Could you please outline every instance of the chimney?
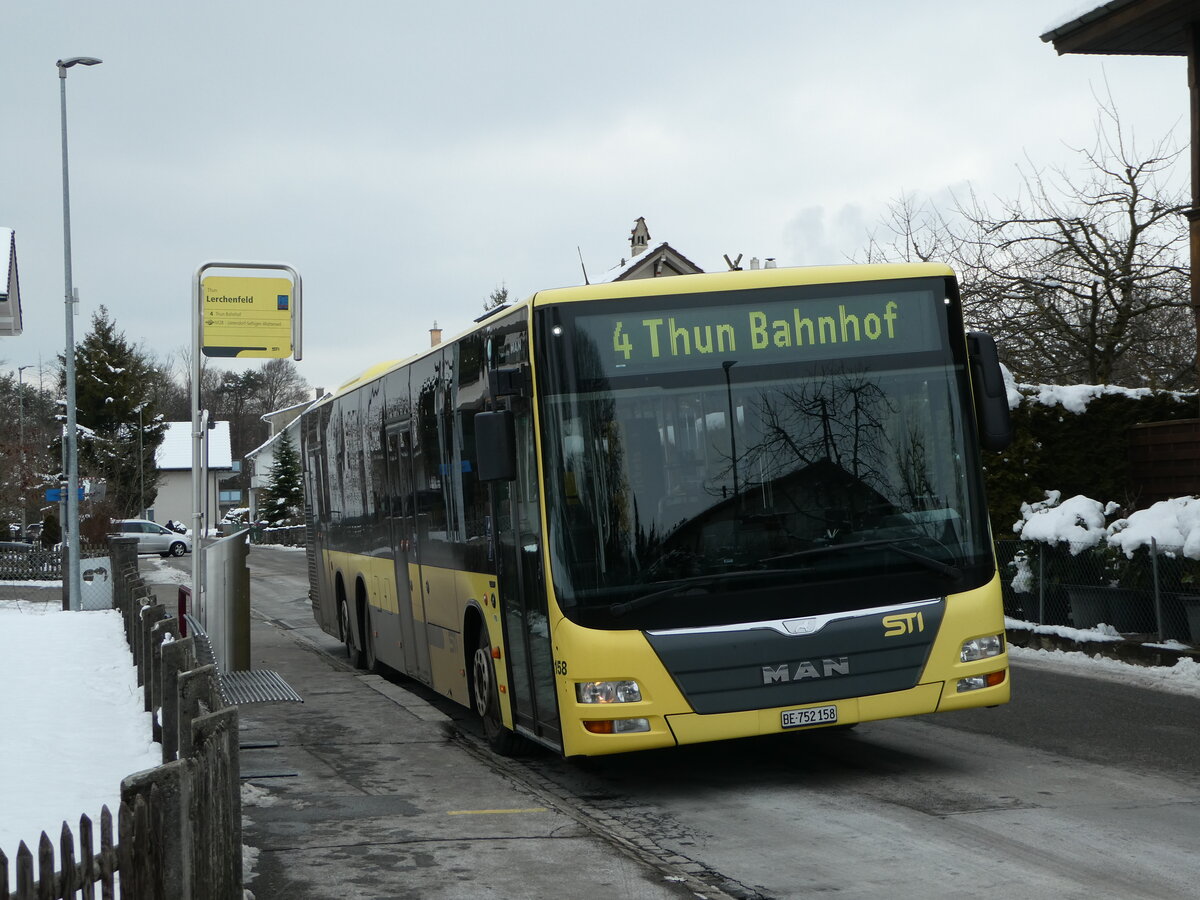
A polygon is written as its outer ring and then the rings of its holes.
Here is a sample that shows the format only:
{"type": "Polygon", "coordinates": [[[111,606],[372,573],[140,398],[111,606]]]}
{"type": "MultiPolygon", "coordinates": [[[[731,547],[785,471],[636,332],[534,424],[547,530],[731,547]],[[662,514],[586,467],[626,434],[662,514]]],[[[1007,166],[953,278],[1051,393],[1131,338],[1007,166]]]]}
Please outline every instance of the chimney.
{"type": "Polygon", "coordinates": [[[756,257],[752,257],[749,262],[749,266],[750,270],[758,270],[760,266],[760,260],[756,257]]]}
{"type": "Polygon", "coordinates": [[[436,346],[442,342],[442,330],[437,325],[436,320],[430,330],[430,346],[436,346]]]}
{"type": "Polygon", "coordinates": [[[644,217],[637,217],[629,239],[631,248],[631,258],[639,255],[647,249],[650,236],[644,217]]]}
{"type": "Polygon", "coordinates": [[[777,267],[776,258],[766,258],[764,268],[768,269],[772,269],[777,267]]]}

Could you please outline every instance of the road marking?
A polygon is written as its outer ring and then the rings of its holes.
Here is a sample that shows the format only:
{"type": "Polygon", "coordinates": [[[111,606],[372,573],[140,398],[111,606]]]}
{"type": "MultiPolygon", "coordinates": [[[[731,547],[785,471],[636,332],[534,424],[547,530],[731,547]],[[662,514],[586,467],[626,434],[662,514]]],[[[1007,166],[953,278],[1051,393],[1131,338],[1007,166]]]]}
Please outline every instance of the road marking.
{"type": "Polygon", "coordinates": [[[531,813],[548,812],[548,808],[544,807],[535,807],[533,808],[499,809],[469,810],[456,810],[447,812],[448,815],[481,815],[531,813]]]}

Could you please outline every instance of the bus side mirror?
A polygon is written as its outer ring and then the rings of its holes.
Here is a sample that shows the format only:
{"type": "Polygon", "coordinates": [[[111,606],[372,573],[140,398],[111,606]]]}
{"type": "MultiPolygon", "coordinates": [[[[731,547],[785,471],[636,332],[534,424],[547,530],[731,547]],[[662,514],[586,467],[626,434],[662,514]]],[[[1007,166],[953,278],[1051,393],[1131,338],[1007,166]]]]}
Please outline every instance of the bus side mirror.
{"type": "Polygon", "coordinates": [[[986,450],[1001,451],[1010,445],[1013,436],[1009,406],[995,343],[991,336],[982,332],[968,332],[967,341],[972,389],[981,446],[986,450]]]}
{"type": "Polygon", "coordinates": [[[476,413],[474,418],[477,478],[481,481],[514,481],[517,473],[514,414],[509,410],[476,413]]]}

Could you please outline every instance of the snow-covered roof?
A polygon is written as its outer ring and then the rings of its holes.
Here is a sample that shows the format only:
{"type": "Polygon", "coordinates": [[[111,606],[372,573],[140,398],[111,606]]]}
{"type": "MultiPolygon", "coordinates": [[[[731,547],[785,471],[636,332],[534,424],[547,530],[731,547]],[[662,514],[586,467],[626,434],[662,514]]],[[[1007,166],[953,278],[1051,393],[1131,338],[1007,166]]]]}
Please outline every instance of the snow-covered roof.
{"type": "MultiPolygon", "coordinates": [[[[172,422],[167,424],[163,442],[158,449],[156,455],[156,465],[159,470],[183,470],[192,468],[192,434],[190,422],[172,422]]],[[[232,469],[230,426],[229,421],[219,421],[208,431],[209,470],[232,469]]]]}

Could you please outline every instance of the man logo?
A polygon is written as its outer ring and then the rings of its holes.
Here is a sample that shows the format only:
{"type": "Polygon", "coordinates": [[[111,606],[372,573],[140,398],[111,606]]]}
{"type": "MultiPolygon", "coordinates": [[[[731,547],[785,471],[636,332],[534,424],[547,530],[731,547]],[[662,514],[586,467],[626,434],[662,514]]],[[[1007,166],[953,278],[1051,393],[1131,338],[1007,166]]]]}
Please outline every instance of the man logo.
{"type": "Polygon", "coordinates": [[[848,656],[833,658],[823,658],[817,662],[805,660],[792,664],[784,664],[777,666],[762,666],[763,684],[786,683],[811,679],[847,675],[851,674],[848,656]]]}

